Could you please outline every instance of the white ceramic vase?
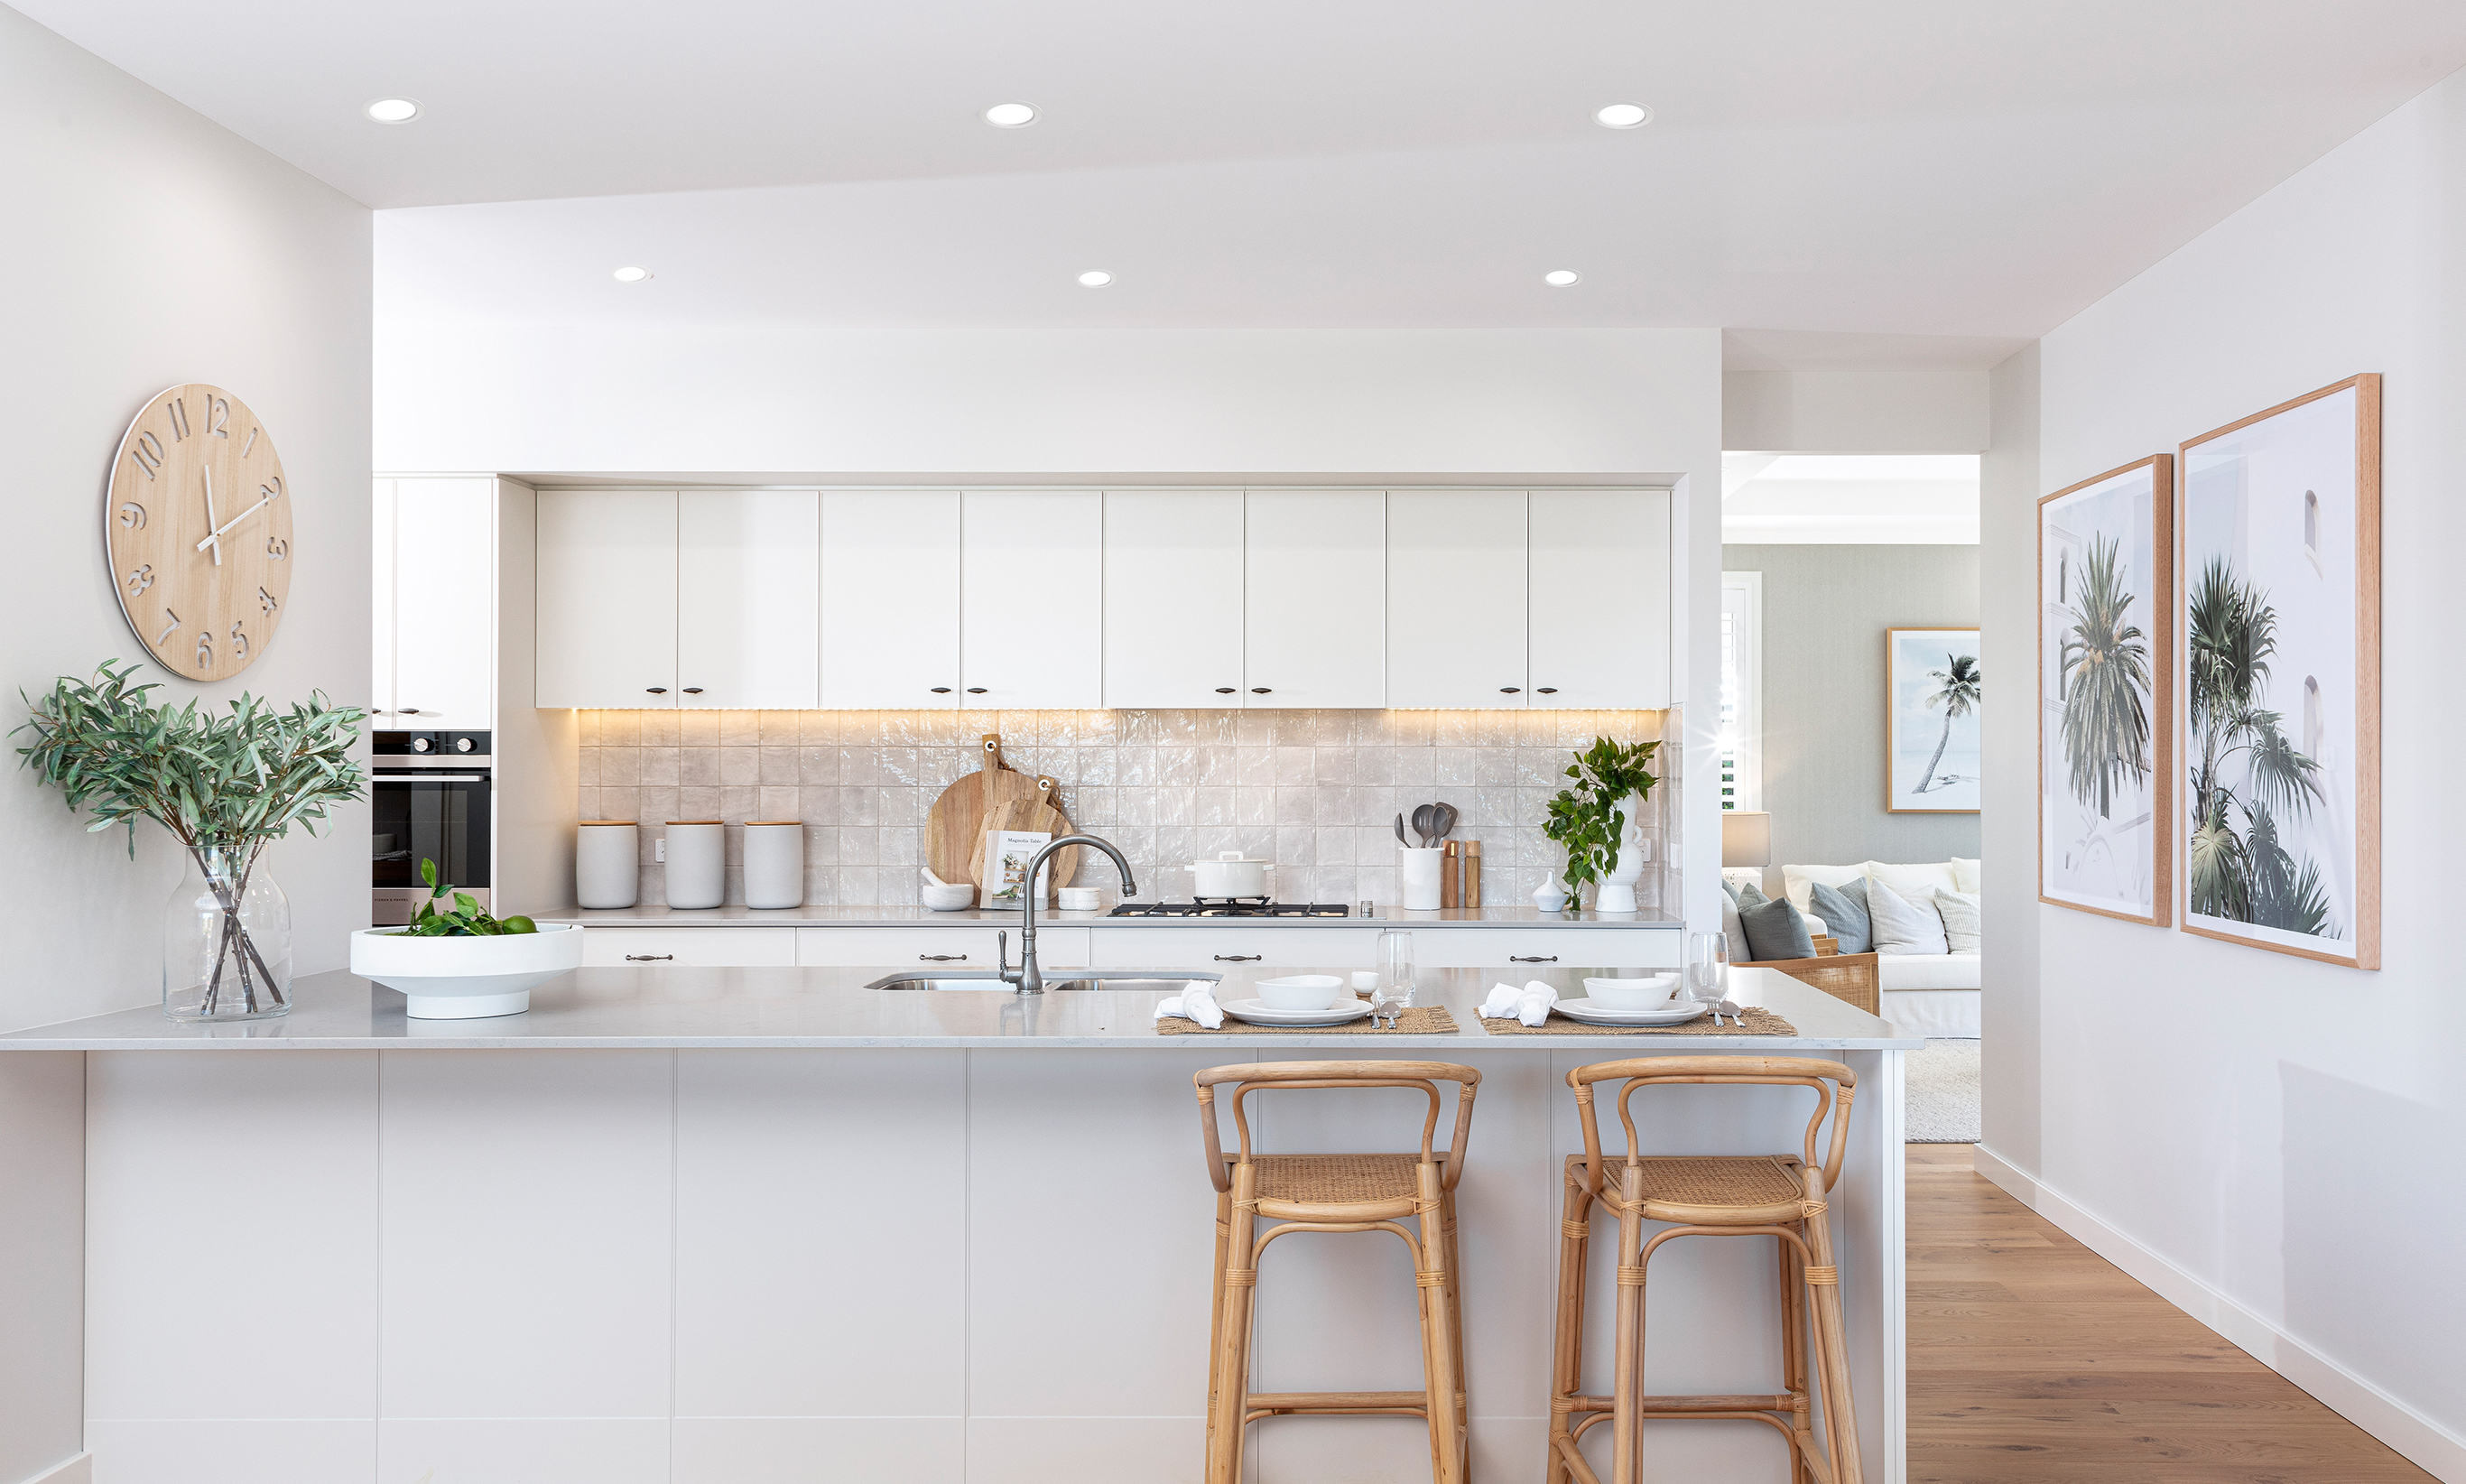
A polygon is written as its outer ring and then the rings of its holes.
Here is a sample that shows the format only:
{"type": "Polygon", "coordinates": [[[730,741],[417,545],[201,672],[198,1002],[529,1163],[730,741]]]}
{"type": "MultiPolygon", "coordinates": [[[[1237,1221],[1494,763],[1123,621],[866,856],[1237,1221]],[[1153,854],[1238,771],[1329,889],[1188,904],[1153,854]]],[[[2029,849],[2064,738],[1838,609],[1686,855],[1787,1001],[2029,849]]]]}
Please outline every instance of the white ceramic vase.
{"type": "Polygon", "coordinates": [[[1633,913],[1639,911],[1635,888],[1645,869],[1644,838],[1640,821],[1641,801],[1633,795],[1623,798],[1616,806],[1625,819],[1619,840],[1617,862],[1599,883],[1594,911],[1604,913],[1633,913]]]}

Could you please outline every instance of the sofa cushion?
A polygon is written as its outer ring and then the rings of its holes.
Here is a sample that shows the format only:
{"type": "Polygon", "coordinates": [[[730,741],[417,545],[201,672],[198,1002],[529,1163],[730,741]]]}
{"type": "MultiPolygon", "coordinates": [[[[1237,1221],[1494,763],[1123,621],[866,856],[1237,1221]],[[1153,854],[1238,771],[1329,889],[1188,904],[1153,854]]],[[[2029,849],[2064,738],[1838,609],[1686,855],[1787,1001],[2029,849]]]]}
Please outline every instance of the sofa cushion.
{"type": "Polygon", "coordinates": [[[1837,944],[1837,951],[1846,955],[1863,954],[1872,951],[1872,933],[1868,902],[1868,885],[1863,881],[1844,884],[1836,888],[1818,883],[1811,887],[1811,903],[1827,924],[1837,944]]]}
{"type": "Polygon", "coordinates": [[[1746,937],[1737,903],[1732,895],[1725,893],[1721,903],[1722,928],[1728,950],[1728,956],[1731,961],[1743,961],[1749,955],[1746,937]]]}
{"type": "Polygon", "coordinates": [[[1942,955],[1949,952],[1942,920],[1933,905],[1931,890],[1914,899],[1889,887],[1877,885],[1871,887],[1868,896],[1874,952],[1891,955],[1942,955]]]}
{"type": "Polygon", "coordinates": [[[1962,890],[1955,867],[1951,862],[1894,864],[1872,861],[1863,863],[1865,873],[1869,879],[1881,882],[1915,902],[1929,890],[1962,890]]]}
{"type": "Polygon", "coordinates": [[[1934,902],[1944,924],[1948,949],[1953,954],[1975,954],[1981,951],[1982,916],[1980,897],[1974,893],[1938,890],[1934,896],[1934,902]]]}
{"type": "Polygon", "coordinates": [[[1902,1034],[1937,1038],[1976,1039],[1982,1036],[1983,995],[1974,990],[1886,990],[1880,996],[1882,1018],[1892,1022],[1902,1034]]]}
{"type": "Polygon", "coordinates": [[[1941,954],[1914,956],[1885,955],[1878,956],[1879,986],[1886,992],[1900,990],[1978,990],[1982,987],[1981,957],[1978,954],[1941,954]]]}
{"type": "Polygon", "coordinates": [[[1784,895],[1803,911],[1810,911],[1809,897],[1812,885],[1821,884],[1838,887],[1847,883],[1863,879],[1866,873],[1866,862],[1851,866],[1840,866],[1818,865],[1787,865],[1783,866],[1784,895]]]}
{"type": "Polygon", "coordinates": [[[1955,877],[1955,889],[1969,893],[1982,892],[1981,860],[1955,858],[1950,859],[1955,877]]]}
{"type": "Polygon", "coordinates": [[[1740,907],[1739,915],[1752,958],[1759,961],[1802,959],[1815,956],[1815,950],[1804,920],[1790,903],[1768,901],[1740,907]]]}

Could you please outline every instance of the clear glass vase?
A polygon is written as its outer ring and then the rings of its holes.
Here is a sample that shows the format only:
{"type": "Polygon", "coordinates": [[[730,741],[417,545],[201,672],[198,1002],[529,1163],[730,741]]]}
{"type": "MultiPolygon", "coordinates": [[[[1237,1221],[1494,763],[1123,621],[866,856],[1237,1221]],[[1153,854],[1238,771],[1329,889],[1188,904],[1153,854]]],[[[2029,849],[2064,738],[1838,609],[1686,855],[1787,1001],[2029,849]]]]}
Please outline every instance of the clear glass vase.
{"type": "Polygon", "coordinates": [[[184,1022],[247,1021],[286,1015],[291,1010],[291,926],[287,900],[261,860],[250,867],[247,852],[207,847],[191,853],[186,873],[168,905],[164,934],[164,1012],[168,1019],[184,1022]]]}

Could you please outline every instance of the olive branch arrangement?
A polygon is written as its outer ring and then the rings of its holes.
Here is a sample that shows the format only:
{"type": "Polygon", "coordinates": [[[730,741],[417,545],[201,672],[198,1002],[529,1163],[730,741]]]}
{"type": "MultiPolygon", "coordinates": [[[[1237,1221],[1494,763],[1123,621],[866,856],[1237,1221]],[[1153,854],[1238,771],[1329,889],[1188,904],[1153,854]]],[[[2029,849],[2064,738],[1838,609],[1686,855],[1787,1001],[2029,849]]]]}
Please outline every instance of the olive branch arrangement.
{"type": "Polygon", "coordinates": [[[1569,894],[1569,910],[1580,909],[1582,885],[1603,879],[1618,865],[1619,843],[1626,820],[1618,803],[1631,794],[1641,800],[1659,780],[1645,768],[1661,744],[1657,741],[1624,744],[1598,736],[1589,749],[1577,753],[1564,775],[1576,782],[1550,800],[1543,833],[1567,850],[1563,878],[1569,894]]]}
{"type": "Polygon", "coordinates": [[[138,664],[105,661],[90,680],[62,677],[40,701],[26,697],[30,719],[11,734],[33,732],[33,744],[17,749],[22,765],[63,791],[69,809],[91,812],[90,833],[124,824],[133,860],[137,819],[153,819],[178,840],[210,885],[221,918],[221,950],[208,993],[209,1007],[222,994],[222,965],[233,961],[249,1008],[284,1002],[284,991],[240,923],[239,911],[260,851],[298,824],[313,835],[329,806],[364,798],[367,771],[347,754],[368,713],[356,708],[331,706],[322,692],[284,710],[244,692],[223,716],[201,710],[194,700],[180,708],[147,705],[155,684],[131,684],[138,664]]]}

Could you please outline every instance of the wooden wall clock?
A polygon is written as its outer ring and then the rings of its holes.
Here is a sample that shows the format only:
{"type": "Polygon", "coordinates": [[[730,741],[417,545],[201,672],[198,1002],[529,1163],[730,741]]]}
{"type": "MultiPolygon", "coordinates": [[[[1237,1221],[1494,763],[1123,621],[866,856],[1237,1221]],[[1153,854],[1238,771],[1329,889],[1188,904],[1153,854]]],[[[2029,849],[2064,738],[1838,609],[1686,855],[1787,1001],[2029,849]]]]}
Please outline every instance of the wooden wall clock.
{"type": "Polygon", "coordinates": [[[268,647],[284,615],[295,558],[290,492],[272,438],[252,411],[230,392],[208,384],[184,384],[159,393],[133,418],[115,458],[104,513],[104,531],[118,600],[140,642],[166,670],[192,681],[221,680],[242,671],[268,647]]]}

